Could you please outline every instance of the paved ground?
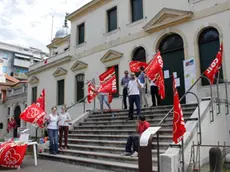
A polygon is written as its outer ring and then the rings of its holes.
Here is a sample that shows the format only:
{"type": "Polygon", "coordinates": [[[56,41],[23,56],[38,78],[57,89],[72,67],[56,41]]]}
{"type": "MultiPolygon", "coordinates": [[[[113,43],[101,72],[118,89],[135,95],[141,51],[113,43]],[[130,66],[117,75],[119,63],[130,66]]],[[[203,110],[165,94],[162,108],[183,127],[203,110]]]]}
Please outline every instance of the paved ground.
{"type": "Polygon", "coordinates": [[[0,167],[0,171],[3,172],[112,172],[98,169],[94,169],[81,166],[73,165],[65,163],[61,163],[61,162],[38,159],[38,166],[35,167],[34,164],[34,160],[32,157],[26,156],[24,160],[20,170],[14,169],[5,169],[0,167]]]}

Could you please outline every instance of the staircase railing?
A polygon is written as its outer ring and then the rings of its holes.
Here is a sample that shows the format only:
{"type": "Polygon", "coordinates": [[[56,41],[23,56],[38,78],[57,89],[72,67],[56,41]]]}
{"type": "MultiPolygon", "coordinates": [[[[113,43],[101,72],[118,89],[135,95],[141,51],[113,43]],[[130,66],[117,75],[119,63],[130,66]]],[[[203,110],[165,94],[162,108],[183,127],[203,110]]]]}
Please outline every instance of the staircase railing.
{"type": "Polygon", "coordinates": [[[83,103],[83,113],[84,113],[86,108],[85,107],[86,102],[85,101],[87,97],[86,95],[85,97],[84,97],[75,103],[70,106],[66,108],[66,112],[67,111],[72,108],[78,104],[83,103]]]}

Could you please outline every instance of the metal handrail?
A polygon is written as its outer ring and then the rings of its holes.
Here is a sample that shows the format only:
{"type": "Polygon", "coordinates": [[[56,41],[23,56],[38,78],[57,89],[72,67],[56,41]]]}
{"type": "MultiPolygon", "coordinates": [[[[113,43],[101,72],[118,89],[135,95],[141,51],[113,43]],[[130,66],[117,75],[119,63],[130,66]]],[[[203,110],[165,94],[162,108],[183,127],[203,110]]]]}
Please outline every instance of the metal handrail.
{"type": "Polygon", "coordinates": [[[70,106],[66,108],[66,112],[67,111],[76,105],[82,103],[84,103],[84,112],[85,110],[85,100],[87,97],[86,95],[85,97],[81,99],[75,103],[70,106]]]}
{"type": "MultiPolygon", "coordinates": [[[[213,101],[212,98],[212,88],[210,80],[202,74],[201,76],[200,74],[200,76],[194,83],[184,94],[180,99],[179,102],[181,102],[185,97],[192,89],[199,81],[200,79],[204,78],[208,80],[210,84],[211,101],[213,101]]],[[[158,126],[161,126],[163,122],[164,122],[167,117],[168,119],[168,117],[172,112],[174,109],[174,108],[173,106],[170,110],[163,118],[159,123],[158,126]]],[[[212,104],[212,114],[213,112],[213,102],[212,104]]]]}

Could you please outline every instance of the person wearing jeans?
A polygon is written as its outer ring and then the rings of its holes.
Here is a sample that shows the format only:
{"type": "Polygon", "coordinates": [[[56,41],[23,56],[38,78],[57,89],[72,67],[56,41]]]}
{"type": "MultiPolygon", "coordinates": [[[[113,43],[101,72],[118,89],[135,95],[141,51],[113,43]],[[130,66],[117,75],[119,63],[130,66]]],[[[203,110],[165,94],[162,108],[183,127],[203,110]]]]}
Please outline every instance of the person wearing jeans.
{"type": "Polygon", "coordinates": [[[140,115],[138,119],[138,122],[136,128],[137,133],[136,135],[132,135],[128,137],[125,149],[125,152],[121,155],[124,156],[129,156],[131,155],[133,157],[137,157],[138,155],[139,138],[142,133],[151,126],[150,125],[147,121],[146,121],[144,116],[142,115],[140,115]]]}
{"type": "Polygon", "coordinates": [[[126,100],[128,96],[128,90],[127,86],[129,81],[130,81],[130,77],[128,76],[129,72],[127,70],[123,73],[126,75],[122,78],[121,83],[122,88],[123,86],[123,101],[124,109],[127,109],[127,100],[126,100]]]}
{"type": "Polygon", "coordinates": [[[144,87],[140,88],[140,106],[143,107],[148,107],[148,103],[146,95],[146,94],[145,90],[146,91],[145,87],[146,83],[146,79],[144,71],[145,70],[143,66],[141,67],[140,68],[140,72],[141,72],[139,76],[138,77],[138,78],[140,82],[143,86],[144,87]]]}
{"type": "Polygon", "coordinates": [[[140,91],[139,89],[143,87],[143,86],[136,77],[135,75],[136,74],[132,72],[131,75],[131,79],[128,84],[128,88],[129,102],[129,118],[127,119],[132,120],[133,120],[134,103],[135,103],[137,110],[137,116],[141,115],[140,114],[140,91]]]}
{"type": "Polygon", "coordinates": [[[108,93],[104,93],[100,92],[98,94],[98,98],[100,103],[100,107],[101,113],[102,115],[104,110],[103,107],[104,101],[107,106],[108,106],[110,112],[111,110],[112,112],[111,107],[108,101],[108,95],[109,97],[108,93]]]}
{"type": "Polygon", "coordinates": [[[71,118],[68,112],[66,112],[66,106],[63,106],[62,109],[62,111],[59,116],[59,147],[62,151],[63,147],[62,142],[63,135],[63,131],[64,133],[64,149],[67,149],[67,143],[69,127],[69,122],[71,122],[71,118]]]}
{"type": "Polygon", "coordinates": [[[58,152],[58,124],[59,118],[57,113],[57,109],[56,107],[52,107],[52,113],[48,115],[48,119],[47,120],[48,124],[47,128],[48,128],[49,146],[49,150],[50,154],[55,154],[55,156],[58,152]]]}

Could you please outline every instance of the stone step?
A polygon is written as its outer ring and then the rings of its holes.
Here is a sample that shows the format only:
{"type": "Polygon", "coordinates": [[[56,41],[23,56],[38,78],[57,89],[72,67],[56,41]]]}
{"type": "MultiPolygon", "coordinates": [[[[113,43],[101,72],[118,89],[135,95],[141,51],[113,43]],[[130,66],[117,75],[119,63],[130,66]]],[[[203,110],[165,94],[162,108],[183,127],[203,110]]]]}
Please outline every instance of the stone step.
{"type": "MultiPolygon", "coordinates": [[[[77,130],[80,129],[99,129],[103,130],[110,129],[134,129],[136,128],[136,124],[135,123],[131,124],[125,124],[125,123],[122,125],[115,124],[113,125],[94,125],[90,124],[90,125],[83,124],[74,128],[77,130]]],[[[158,126],[155,124],[156,125],[152,125],[150,122],[151,126],[158,126]]],[[[187,120],[186,118],[185,121],[187,120]]]]}
{"type": "MultiPolygon", "coordinates": [[[[93,129],[89,127],[86,129],[76,128],[76,130],[70,130],[70,133],[73,134],[98,134],[115,135],[129,135],[136,134],[135,127],[134,127],[131,129],[110,129],[110,128],[102,130],[103,129],[93,129]]],[[[166,134],[167,135],[172,134],[172,128],[162,128],[159,130],[159,134],[162,135],[166,134]]]]}
{"type": "MultiPolygon", "coordinates": [[[[65,162],[73,164],[83,165],[86,166],[91,166],[89,167],[94,168],[99,169],[97,168],[105,169],[109,171],[126,172],[138,172],[138,164],[134,164],[117,162],[112,161],[108,160],[107,161],[94,159],[90,158],[77,157],[64,155],[52,155],[45,152],[38,155],[44,158],[48,158],[53,160],[65,162]]],[[[153,172],[156,172],[157,170],[155,166],[153,166],[153,172]]]]}
{"type": "MultiPolygon", "coordinates": [[[[69,137],[68,142],[70,144],[80,144],[100,146],[115,147],[122,147],[124,148],[126,144],[126,141],[118,141],[102,140],[95,140],[79,139],[70,139],[69,137]]],[[[166,149],[170,146],[168,145],[172,142],[164,142],[160,141],[159,144],[161,149],[166,149]]],[[[156,149],[157,144],[155,140],[154,140],[152,144],[154,149],[155,147],[156,149]]]]}
{"type": "MultiPolygon", "coordinates": [[[[59,150],[59,154],[62,155],[78,157],[87,158],[102,160],[107,161],[109,159],[111,161],[127,163],[138,164],[138,157],[125,156],[121,156],[120,154],[111,153],[97,152],[86,151],[78,150],[59,150]]],[[[157,158],[156,156],[152,158],[154,166],[155,165],[157,164],[157,158]]],[[[49,149],[45,149],[45,152],[49,153],[49,149]]]]}
{"type": "MultiPolygon", "coordinates": [[[[173,106],[171,105],[163,105],[165,106],[150,107],[146,108],[142,108],[141,111],[146,111],[153,110],[153,111],[161,109],[169,111],[173,106]]],[[[193,108],[196,108],[197,106],[197,104],[181,104],[182,109],[187,108],[191,108],[189,107],[193,108]]],[[[113,110],[113,112],[119,112],[117,113],[124,112],[128,112],[128,110],[113,110]]],[[[100,110],[96,110],[98,111],[94,112],[94,114],[99,114],[101,113],[100,110]]],[[[110,113],[107,111],[105,112],[103,113],[105,114],[110,113]]]]}
{"type": "MultiPolygon", "coordinates": [[[[123,120],[127,120],[128,116],[128,114],[127,114],[124,116],[116,116],[116,114],[114,114],[114,117],[111,113],[110,116],[104,117],[92,117],[85,119],[86,123],[88,121],[110,121],[123,120]]],[[[144,117],[145,115],[147,122],[150,119],[159,120],[159,121],[163,119],[163,117],[167,114],[160,114],[162,115],[158,114],[156,115],[154,114],[144,114],[144,117]]],[[[184,112],[183,115],[184,113],[184,117],[191,115],[194,111],[188,111],[190,112],[184,112]]],[[[138,116],[134,115],[134,119],[137,119],[137,117],[138,116]]],[[[168,119],[172,119],[172,115],[171,117],[165,118],[168,119]]]]}
{"type": "MultiPolygon", "coordinates": [[[[111,153],[120,154],[124,152],[125,150],[125,148],[123,147],[115,147],[99,146],[94,146],[96,145],[92,146],[83,144],[68,144],[69,151],[70,150],[78,150],[87,151],[100,152],[111,153]]],[[[157,156],[157,150],[155,149],[152,150],[152,155],[155,156],[157,156]]],[[[165,149],[160,149],[160,153],[163,153],[167,150],[165,149]]]]}
{"type": "MultiPolygon", "coordinates": [[[[111,115],[109,114],[114,114],[116,116],[125,116],[129,113],[128,111],[122,112],[116,112],[112,111],[114,112],[109,112],[101,114],[95,113],[94,113],[89,116],[90,118],[95,117],[107,117],[111,115]]],[[[154,110],[156,111],[151,110],[141,111],[141,114],[146,114],[144,115],[151,114],[160,114],[160,115],[164,114],[164,115],[168,113],[170,109],[164,110],[158,109],[160,110],[154,110]]],[[[196,108],[188,107],[190,108],[185,108],[181,110],[184,112],[191,112],[192,110],[192,113],[195,109],[196,108]]],[[[134,113],[135,114],[136,114],[135,110],[134,113]]]]}
{"type": "MultiPolygon", "coordinates": [[[[129,136],[130,135],[105,135],[97,134],[99,135],[95,134],[69,134],[68,137],[70,139],[81,139],[96,140],[94,139],[99,140],[110,140],[114,141],[112,140],[122,141],[126,141],[129,136]]],[[[160,141],[168,141],[168,142],[172,141],[173,136],[171,135],[160,135],[159,138],[160,141]]],[[[158,138],[156,137],[158,136],[154,136],[154,139],[158,138]]]]}

